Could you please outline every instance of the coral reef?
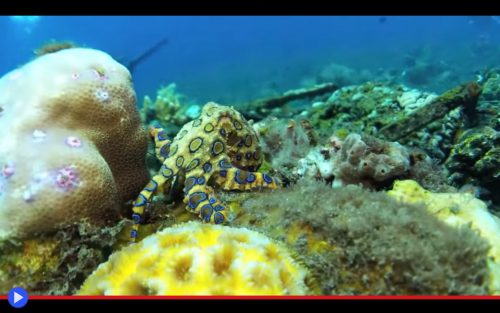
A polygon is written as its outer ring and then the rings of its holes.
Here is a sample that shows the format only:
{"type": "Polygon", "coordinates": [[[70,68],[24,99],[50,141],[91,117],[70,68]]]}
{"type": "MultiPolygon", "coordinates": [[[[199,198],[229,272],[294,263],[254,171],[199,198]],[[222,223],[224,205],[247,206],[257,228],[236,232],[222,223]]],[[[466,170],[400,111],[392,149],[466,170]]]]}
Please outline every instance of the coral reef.
{"type": "Polygon", "coordinates": [[[460,185],[467,183],[476,183],[482,185],[486,185],[500,181],[500,132],[493,129],[487,126],[482,127],[472,128],[463,132],[458,139],[445,163],[446,167],[452,172],[450,179],[453,183],[460,185]]]}
{"type": "Polygon", "coordinates": [[[483,91],[481,95],[481,100],[492,101],[500,101],[500,68],[495,70],[491,70],[484,74],[485,77],[481,77],[480,80],[484,80],[483,87],[483,91]]]}
{"type": "Polygon", "coordinates": [[[348,132],[375,134],[382,127],[389,124],[403,116],[403,106],[398,102],[398,98],[405,92],[410,90],[400,85],[392,85],[370,82],[361,85],[344,87],[332,93],[325,102],[315,102],[309,110],[305,113],[313,126],[321,136],[330,136],[333,130],[345,129],[348,132]]]}
{"type": "MultiPolygon", "coordinates": [[[[334,134],[327,140],[326,144],[308,148],[304,143],[299,146],[286,143],[287,148],[279,151],[295,151],[287,153],[290,157],[282,159],[289,162],[286,167],[272,159],[273,168],[279,173],[280,177],[284,177],[293,182],[303,177],[315,178],[330,183],[335,187],[350,184],[358,184],[371,189],[381,189],[389,187],[395,179],[403,178],[416,180],[427,188],[436,191],[450,190],[442,170],[443,166],[437,165],[424,151],[414,148],[405,147],[396,142],[387,142],[365,134],[348,134],[344,140],[334,134]],[[308,152],[304,157],[298,160],[292,155],[303,155],[308,152]],[[289,174],[280,174],[284,172],[289,174]]],[[[346,136],[338,130],[337,135],[346,136]]],[[[264,138],[263,142],[268,142],[269,138],[264,138]]]]}
{"type": "Polygon", "coordinates": [[[335,177],[334,185],[355,184],[361,183],[365,186],[370,187],[389,182],[395,178],[404,174],[410,169],[410,156],[406,148],[396,142],[386,142],[367,135],[362,136],[358,134],[350,134],[343,142],[341,148],[335,155],[333,159],[333,173],[335,177]]]}
{"type": "Polygon", "coordinates": [[[239,211],[233,224],[253,228],[279,240],[284,241],[296,250],[300,259],[311,272],[320,288],[319,294],[488,294],[489,273],[487,265],[489,245],[467,227],[456,228],[448,226],[429,213],[424,206],[400,202],[381,192],[371,192],[354,185],[331,189],[328,185],[314,180],[302,179],[296,185],[270,193],[254,194],[250,196],[228,194],[224,199],[229,203],[240,203],[239,211]]]}
{"type": "Polygon", "coordinates": [[[184,201],[187,205],[186,209],[196,214],[205,221],[218,224],[226,222],[228,218],[228,211],[225,205],[215,196],[213,187],[220,188],[224,190],[246,190],[268,188],[275,189],[278,185],[275,179],[264,173],[256,173],[262,162],[262,155],[258,137],[252,127],[239,112],[232,108],[223,106],[210,102],[204,106],[200,117],[190,122],[184,126],[173,140],[169,140],[163,130],[158,128],[153,128],[150,133],[155,138],[156,154],[159,160],[163,162],[159,173],[155,175],[143,190],[135,202],[133,210],[134,229],[131,233],[132,240],[136,239],[138,229],[146,206],[158,190],[169,190],[174,182],[183,182],[184,201]]]}
{"type": "MultiPolygon", "coordinates": [[[[449,182],[457,186],[472,185],[480,188],[478,196],[485,199],[492,200],[496,205],[500,204],[500,196],[497,191],[500,187],[500,132],[488,126],[479,126],[465,131],[461,134],[446,161],[445,164],[450,173],[449,182]]],[[[491,208],[498,211],[498,208],[491,208]]]]}
{"type": "Polygon", "coordinates": [[[410,114],[422,107],[427,105],[436,99],[438,95],[431,93],[425,93],[421,91],[415,89],[411,89],[402,93],[397,99],[398,103],[402,106],[405,113],[410,114]]]}
{"type": "Polygon", "coordinates": [[[308,291],[306,284],[306,270],[293,260],[286,248],[263,235],[247,229],[189,222],[169,228],[148,237],[139,243],[116,252],[87,279],[78,293],[82,295],[250,295],[305,295],[308,291]]]}
{"type": "Polygon", "coordinates": [[[303,119],[299,121],[293,120],[285,120],[273,118],[268,118],[253,125],[262,143],[262,150],[265,160],[280,179],[286,184],[297,179],[296,175],[293,171],[300,159],[304,158],[311,148],[317,144],[317,139],[314,131],[307,120],[303,119]]]}
{"type": "MultiPolygon", "coordinates": [[[[326,137],[339,131],[350,133],[363,133],[391,141],[397,141],[402,144],[422,149],[431,157],[443,162],[447,157],[459,132],[475,123],[481,115],[478,109],[478,99],[481,89],[479,85],[475,83],[464,84],[450,90],[439,96],[435,94],[408,88],[402,85],[387,84],[368,82],[361,85],[341,88],[332,94],[327,101],[314,103],[302,116],[307,116],[312,125],[321,137],[326,137]]],[[[491,106],[487,106],[482,110],[488,112],[495,111],[491,106]]],[[[490,114],[486,117],[493,122],[498,119],[490,114]]]]}
{"type": "Polygon", "coordinates": [[[452,110],[460,106],[470,114],[474,113],[481,91],[481,86],[474,82],[461,85],[446,92],[438,97],[433,101],[427,103],[419,109],[404,118],[384,127],[380,130],[380,134],[391,140],[398,140],[422,128],[431,122],[442,118],[452,110]]]}
{"type": "Polygon", "coordinates": [[[119,234],[131,223],[127,221],[123,221],[111,227],[97,227],[84,223],[69,226],[52,234],[43,234],[35,238],[26,239],[22,241],[0,241],[0,294],[7,294],[14,286],[21,286],[29,291],[31,295],[69,295],[75,293],[89,275],[96,269],[99,264],[106,261],[114,248],[119,238],[119,234]]]}
{"type": "Polygon", "coordinates": [[[488,126],[500,132],[500,110],[497,109],[500,105],[500,69],[491,69],[482,74],[478,75],[478,81],[482,82],[483,86],[483,91],[481,94],[477,108],[477,125],[473,126],[488,126]]]}
{"type": "Polygon", "coordinates": [[[456,228],[465,227],[469,227],[476,232],[489,243],[490,247],[488,254],[488,261],[489,275],[488,284],[489,294],[500,295],[500,219],[488,212],[486,204],[469,193],[432,193],[424,189],[415,182],[410,180],[396,182],[393,189],[387,193],[398,200],[410,203],[424,203],[428,211],[447,224],[456,228]]]}
{"type": "Polygon", "coordinates": [[[276,114],[282,116],[285,114],[295,110],[286,104],[306,99],[313,99],[332,92],[338,89],[337,85],[330,83],[326,83],[324,84],[316,85],[306,88],[302,88],[288,91],[280,95],[263,99],[260,99],[249,103],[243,106],[249,118],[257,120],[261,120],[271,115],[276,114]]]}
{"type": "Polygon", "coordinates": [[[198,116],[201,110],[199,105],[193,104],[188,104],[185,96],[177,92],[177,84],[173,83],[158,89],[155,101],[152,101],[149,96],[145,96],[142,107],[140,110],[141,121],[146,124],[164,128],[168,134],[175,134],[184,124],[198,116]]]}
{"type": "Polygon", "coordinates": [[[129,72],[106,53],[94,49],[73,48],[43,55],[0,78],[0,104],[2,108],[0,116],[0,199],[0,237],[24,236],[53,230],[86,219],[89,223],[101,224],[117,220],[119,207],[126,201],[132,199],[147,181],[147,174],[144,161],[147,143],[147,138],[135,106],[135,96],[129,72]]]}

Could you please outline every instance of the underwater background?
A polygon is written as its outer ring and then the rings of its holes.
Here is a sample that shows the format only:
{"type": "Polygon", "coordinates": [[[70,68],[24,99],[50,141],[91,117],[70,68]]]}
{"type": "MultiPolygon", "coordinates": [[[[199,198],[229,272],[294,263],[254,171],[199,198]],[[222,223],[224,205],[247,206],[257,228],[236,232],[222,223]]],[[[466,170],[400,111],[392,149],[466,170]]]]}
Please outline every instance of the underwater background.
{"type": "MultiPolygon", "coordinates": [[[[3,34],[0,43],[4,57],[0,62],[0,73],[4,73],[26,61],[37,47],[51,39],[66,40],[106,51],[119,60],[131,60],[165,37],[169,42],[140,66],[134,74],[134,83],[140,99],[143,95],[154,93],[158,85],[176,82],[180,91],[201,103],[211,100],[226,102],[244,101],[298,87],[303,80],[314,79],[325,66],[331,63],[341,64],[357,70],[366,69],[375,77],[382,72],[394,72],[393,76],[399,78],[412,61],[407,58],[426,62],[435,68],[427,71],[451,71],[454,80],[473,77],[474,73],[495,62],[500,38],[500,25],[489,17],[474,18],[463,16],[295,16],[150,16],[144,17],[108,16],[45,16],[33,19],[18,19],[0,16],[0,28],[3,34]]],[[[450,81],[433,82],[431,78],[424,79],[417,77],[409,82],[416,87],[423,85],[438,93],[449,87],[450,81]]]]}
{"type": "Polygon", "coordinates": [[[0,59],[0,294],[5,294],[14,286],[22,286],[32,294],[67,295],[436,295],[500,295],[500,133],[500,18],[496,16],[69,16],[2,16],[0,46],[4,57],[0,59]]]}

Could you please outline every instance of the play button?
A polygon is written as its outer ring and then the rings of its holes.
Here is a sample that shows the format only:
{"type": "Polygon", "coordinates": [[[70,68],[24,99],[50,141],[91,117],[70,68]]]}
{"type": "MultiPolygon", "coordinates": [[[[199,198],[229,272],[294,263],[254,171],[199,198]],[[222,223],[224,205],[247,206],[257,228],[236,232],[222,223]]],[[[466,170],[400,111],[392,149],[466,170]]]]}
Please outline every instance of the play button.
{"type": "Polygon", "coordinates": [[[28,299],[28,294],[26,290],[20,287],[16,287],[12,289],[11,289],[8,295],[8,301],[11,306],[15,308],[20,308],[24,307],[27,303],[28,299]]]}

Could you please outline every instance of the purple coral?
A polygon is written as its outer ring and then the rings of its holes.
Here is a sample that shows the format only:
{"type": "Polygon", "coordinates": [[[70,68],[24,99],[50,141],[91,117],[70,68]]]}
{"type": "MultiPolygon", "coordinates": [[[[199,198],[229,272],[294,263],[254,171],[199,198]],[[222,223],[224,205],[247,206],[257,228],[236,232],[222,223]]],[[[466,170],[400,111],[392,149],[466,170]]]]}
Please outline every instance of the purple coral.
{"type": "Polygon", "coordinates": [[[390,182],[398,176],[403,174],[410,169],[410,157],[407,149],[398,143],[394,142],[386,142],[367,135],[351,134],[344,141],[340,150],[335,155],[333,163],[334,165],[335,185],[356,184],[361,184],[368,187],[377,187],[386,183],[390,182]]]}

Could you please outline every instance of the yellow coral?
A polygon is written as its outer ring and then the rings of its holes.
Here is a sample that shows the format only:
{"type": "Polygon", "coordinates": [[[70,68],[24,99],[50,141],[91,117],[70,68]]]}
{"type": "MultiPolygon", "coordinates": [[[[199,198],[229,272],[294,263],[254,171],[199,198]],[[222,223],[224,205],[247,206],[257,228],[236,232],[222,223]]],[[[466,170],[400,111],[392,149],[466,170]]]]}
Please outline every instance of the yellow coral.
{"type": "Polygon", "coordinates": [[[272,241],[263,235],[244,228],[238,228],[194,222],[188,222],[164,230],[148,237],[139,243],[128,247],[112,255],[107,263],[101,264],[98,268],[85,282],[78,294],[105,295],[261,295],[306,294],[306,270],[295,262],[284,247],[272,241]]]}
{"type": "Polygon", "coordinates": [[[472,229],[477,231],[479,235],[488,241],[491,247],[489,253],[488,265],[490,272],[490,277],[489,290],[491,294],[500,295],[500,219],[489,213],[486,204],[472,195],[467,193],[433,193],[423,189],[417,182],[410,180],[396,182],[393,189],[388,194],[402,201],[411,203],[422,202],[426,205],[428,211],[449,225],[456,227],[469,225],[472,229]]]}

